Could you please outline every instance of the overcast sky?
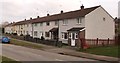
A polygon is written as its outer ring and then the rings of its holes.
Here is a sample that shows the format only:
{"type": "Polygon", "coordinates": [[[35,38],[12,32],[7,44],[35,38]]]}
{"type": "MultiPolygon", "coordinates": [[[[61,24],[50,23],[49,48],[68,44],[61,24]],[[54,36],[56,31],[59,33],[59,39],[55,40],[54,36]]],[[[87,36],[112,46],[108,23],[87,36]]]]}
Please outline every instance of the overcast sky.
{"type": "Polygon", "coordinates": [[[86,8],[95,6],[102,5],[102,7],[106,9],[113,17],[117,17],[118,15],[118,1],[120,1],[120,0],[0,0],[0,23],[4,21],[12,22],[15,21],[15,22],[17,21],[21,21],[25,19],[29,19],[30,17],[35,18],[39,15],[41,17],[46,16],[48,12],[50,15],[55,14],[61,13],[59,12],[62,10],[65,12],[72,11],[80,9],[80,6],[83,4],[85,7],[86,8]]]}

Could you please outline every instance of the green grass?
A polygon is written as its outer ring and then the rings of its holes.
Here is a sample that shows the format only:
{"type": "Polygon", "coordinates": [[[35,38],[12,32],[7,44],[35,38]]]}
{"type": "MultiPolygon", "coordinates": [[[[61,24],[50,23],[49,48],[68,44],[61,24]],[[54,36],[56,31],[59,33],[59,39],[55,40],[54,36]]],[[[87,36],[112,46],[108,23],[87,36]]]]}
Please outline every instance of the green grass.
{"type": "Polygon", "coordinates": [[[15,61],[15,60],[2,56],[2,61],[15,61]]]}
{"type": "Polygon", "coordinates": [[[42,49],[42,46],[36,44],[30,43],[29,42],[16,39],[11,38],[10,44],[14,44],[15,45],[27,47],[37,49],[42,49]]]}
{"type": "Polygon", "coordinates": [[[12,59],[2,56],[2,63],[22,63],[17,61],[16,61],[12,59]]]}
{"type": "Polygon", "coordinates": [[[89,53],[99,55],[109,56],[114,57],[118,57],[118,51],[120,51],[119,47],[117,46],[107,46],[105,47],[99,47],[91,48],[84,50],[78,50],[81,52],[89,53]]]}

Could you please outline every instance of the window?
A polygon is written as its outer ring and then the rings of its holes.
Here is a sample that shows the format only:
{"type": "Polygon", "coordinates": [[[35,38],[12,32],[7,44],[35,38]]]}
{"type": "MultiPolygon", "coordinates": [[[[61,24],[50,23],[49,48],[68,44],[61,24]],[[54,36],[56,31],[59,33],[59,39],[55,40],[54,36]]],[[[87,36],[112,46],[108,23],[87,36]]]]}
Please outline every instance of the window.
{"type": "Polygon", "coordinates": [[[29,33],[30,32],[26,31],[26,34],[29,35],[29,33]]]}
{"type": "Polygon", "coordinates": [[[82,23],[82,19],[81,18],[77,18],[77,24],[81,24],[82,23]]]}
{"type": "Polygon", "coordinates": [[[75,33],[75,39],[78,39],[78,33],[75,33]]]}
{"type": "Polygon", "coordinates": [[[68,24],[68,20],[63,20],[63,25],[67,25],[68,24]]]}
{"type": "Polygon", "coordinates": [[[25,30],[23,31],[24,33],[25,35],[25,30]]]}
{"type": "Polygon", "coordinates": [[[50,22],[46,22],[46,25],[49,26],[50,24],[50,22]]]}
{"type": "Polygon", "coordinates": [[[40,26],[43,26],[43,23],[40,23],[40,26]]]}
{"type": "Polygon", "coordinates": [[[34,26],[37,26],[37,23],[35,23],[34,26]]]}
{"type": "Polygon", "coordinates": [[[34,36],[37,36],[37,31],[34,31],[34,36]]]}
{"type": "Polygon", "coordinates": [[[48,37],[49,37],[49,32],[45,32],[45,36],[48,37]]]}
{"type": "Polygon", "coordinates": [[[62,33],[62,39],[67,39],[68,38],[68,34],[66,33],[62,33]]]}
{"type": "Polygon", "coordinates": [[[55,21],[55,25],[57,26],[58,25],[58,21],[55,21]]]}
{"type": "Polygon", "coordinates": [[[21,33],[22,35],[22,30],[21,33]]]}

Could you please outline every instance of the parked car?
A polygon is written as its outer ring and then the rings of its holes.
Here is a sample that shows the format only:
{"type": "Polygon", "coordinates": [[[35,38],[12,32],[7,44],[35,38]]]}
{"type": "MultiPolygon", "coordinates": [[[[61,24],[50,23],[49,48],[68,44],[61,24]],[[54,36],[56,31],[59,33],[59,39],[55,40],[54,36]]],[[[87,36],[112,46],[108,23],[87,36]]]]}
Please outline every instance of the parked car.
{"type": "Polygon", "coordinates": [[[10,38],[5,36],[3,38],[2,36],[1,42],[4,43],[10,43],[10,38]]]}

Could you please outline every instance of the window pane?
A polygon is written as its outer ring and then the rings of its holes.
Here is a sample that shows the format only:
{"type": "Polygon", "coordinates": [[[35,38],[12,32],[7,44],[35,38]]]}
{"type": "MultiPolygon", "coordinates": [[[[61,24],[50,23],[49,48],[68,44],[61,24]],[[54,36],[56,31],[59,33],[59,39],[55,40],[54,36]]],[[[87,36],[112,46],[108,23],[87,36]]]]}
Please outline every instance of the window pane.
{"type": "Polygon", "coordinates": [[[37,31],[34,31],[34,36],[37,36],[37,31]]]}
{"type": "Polygon", "coordinates": [[[45,32],[45,36],[48,37],[49,37],[49,32],[45,32]]]}
{"type": "Polygon", "coordinates": [[[55,21],[55,25],[58,25],[58,21],[55,21]]]}
{"type": "Polygon", "coordinates": [[[43,23],[40,23],[40,26],[43,26],[43,23]]]}
{"type": "Polygon", "coordinates": [[[67,39],[67,33],[64,33],[64,39],[67,39]]]}
{"type": "Polygon", "coordinates": [[[77,24],[81,24],[82,22],[82,18],[77,18],[77,24]]]}

